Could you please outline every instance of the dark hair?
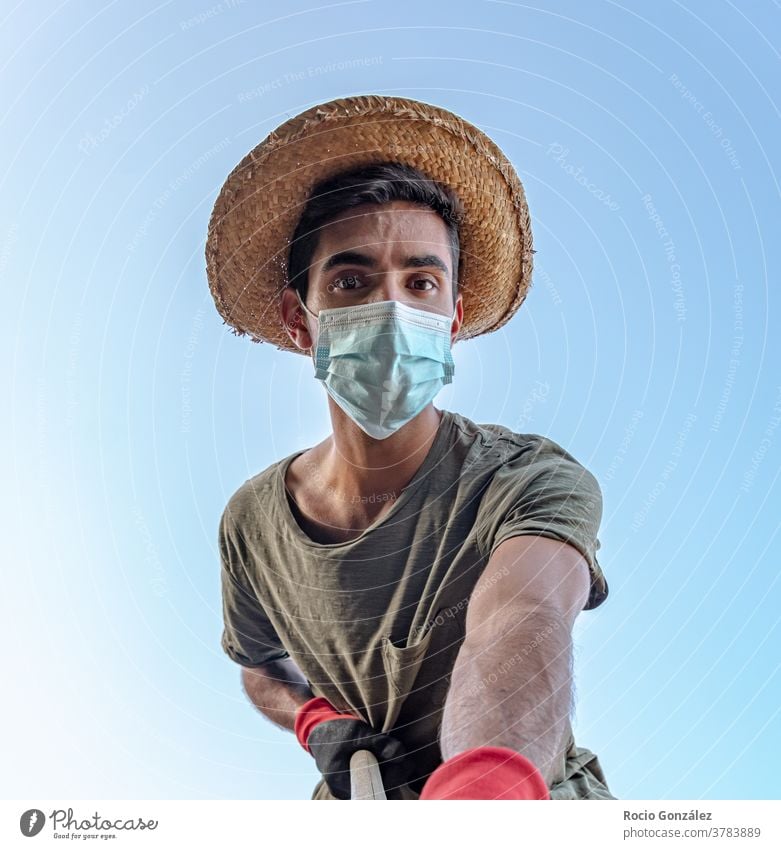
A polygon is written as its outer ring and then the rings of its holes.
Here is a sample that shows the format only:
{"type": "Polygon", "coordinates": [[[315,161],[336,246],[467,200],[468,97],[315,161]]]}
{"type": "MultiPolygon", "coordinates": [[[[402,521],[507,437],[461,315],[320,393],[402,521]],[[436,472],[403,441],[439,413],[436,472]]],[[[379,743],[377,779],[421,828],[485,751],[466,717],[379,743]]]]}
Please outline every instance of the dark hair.
{"type": "Polygon", "coordinates": [[[306,299],[308,288],[308,272],[322,227],[344,211],[362,204],[384,204],[394,201],[408,201],[427,207],[438,214],[446,225],[450,241],[453,264],[453,301],[458,295],[458,273],[460,252],[459,225],[464,215],[462,203],[455,192],[409,165],[391,161],[346,170],[319,182],[314,186],[294,232],[288,255],[288,284],[299,291],[302,301],[306,299]]]}

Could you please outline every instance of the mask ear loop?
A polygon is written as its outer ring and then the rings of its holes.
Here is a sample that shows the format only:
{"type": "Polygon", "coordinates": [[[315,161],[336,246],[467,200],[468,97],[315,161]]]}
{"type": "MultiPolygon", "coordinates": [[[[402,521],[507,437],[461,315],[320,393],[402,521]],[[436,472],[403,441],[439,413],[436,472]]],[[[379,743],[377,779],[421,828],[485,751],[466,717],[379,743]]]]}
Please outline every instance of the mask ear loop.
{"type": "Polygon", "coordinates": [[[318,315],[312,312],[306,305],[302,300],[299,292],[296,288],[296,296],[301,307],[314,318],[318,320],[318,315]]]}
{"type": "MultiPolygon", "coordinates": [[[[300,306],[311,316],[317,320],[319,316],[312,312],[306,305],[302,300],[298,289],[295,290],[296,296],[300,306]]],[[[308,350],[312,350],[311,348],[308,350]]]]}

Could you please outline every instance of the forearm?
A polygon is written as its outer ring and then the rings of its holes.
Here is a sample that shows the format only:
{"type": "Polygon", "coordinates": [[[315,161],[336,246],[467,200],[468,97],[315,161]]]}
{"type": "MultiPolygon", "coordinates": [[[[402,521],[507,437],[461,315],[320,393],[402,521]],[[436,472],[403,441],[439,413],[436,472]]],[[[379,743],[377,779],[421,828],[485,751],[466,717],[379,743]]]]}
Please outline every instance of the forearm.
{"type": "Polygon", "coordinates": [[[534,763],[550,786],[567,739],[572,702],[572,654],[570,628],[559,615],[542,607],[514,607],[493,616],[491,620],[464,641],[455,663],[444,708],[440,740],[443,760],[474,746],[505,746],[521,753],[534,763]]]}
{"type": "Polygon", "coordinates": [[[284,729],[293,730],[296,710],[303,704],[314,696],[305,677],[296,664],[289,657],[282,660],[273,661],[258,668],[242,668],[242,682],[247,695],[256,708],[267,718],[284,729]]]}

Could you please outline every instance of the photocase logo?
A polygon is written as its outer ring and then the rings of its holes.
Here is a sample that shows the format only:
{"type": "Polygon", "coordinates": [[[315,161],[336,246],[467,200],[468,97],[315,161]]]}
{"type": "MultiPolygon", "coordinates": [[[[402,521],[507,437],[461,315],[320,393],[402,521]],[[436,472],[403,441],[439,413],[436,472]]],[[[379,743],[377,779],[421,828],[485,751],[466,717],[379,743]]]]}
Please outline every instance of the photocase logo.
{"type": "Polygon", "coordinates": [[[42,829],[45,823],[45,817],[42,811],[38,809],[29,809],[22,814],[20,818],[20,829],[23,835],[30,837],[36,836],[42,829]]]}
{"type": "MultiPolygon", "coordinates": [[[[102,817],[98,811],[88,817],[77,819],[72,808],[66,809],[53,809],[49,815],[54,837],[70,839],[97,838],[99,834],[91,832],[103,832],[100,837],[104,838],[116,837],[115,832],[155,830],[159,824],[159,820],[149,819],[145,820],[140,817],[133,819],[109,819],[102,817]]],[[[29,809],[20,816],[20,829],[23,835],[31,837],[37,835],[42,830],[46,820],[44,813],[38,809],[29,809]]]]}

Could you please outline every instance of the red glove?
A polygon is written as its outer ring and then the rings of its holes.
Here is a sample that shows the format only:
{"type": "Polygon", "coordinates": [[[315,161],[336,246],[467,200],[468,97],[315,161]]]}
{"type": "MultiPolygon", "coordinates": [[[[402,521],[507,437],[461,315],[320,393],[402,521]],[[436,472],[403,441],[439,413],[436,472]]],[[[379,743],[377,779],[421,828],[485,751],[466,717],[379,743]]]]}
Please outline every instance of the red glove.
{"type": "Polygon", "coordinates": [[[420,800],[550,800],[548,788],[543,776],[531,761],[516,751],[504,747],[482,746],[462,752],[444,762],[431,773],[420,795],[420,800]]]}
{"type": "Polygon", "coordinates": [[[339,799],[350,799],[350,760],[353,753],[359,750],[369,750],[376,756],[385,787],[389,793],[405,783],[412,773],[413,763],[405,757],[406,751],[402,743],[392,736],[378,732],[353,714],[339,712],[324,698],[318,697],[309,700],[298,708],[295,715],[294,730],[296,737],[306,751],[312,755],[332,794],[339,799]]]}
{"type": "Polygon", "coordinates": [[[338,712],[329,701],[321,697],[315,697],[298,707],[295,715],[294,730],[295,735],[299,742],[306,751],[311,753],[307,743],[309,735],[313,728],[321,722],[336,719],[345,719],[360,720],[356,715],[338,712]]]}

